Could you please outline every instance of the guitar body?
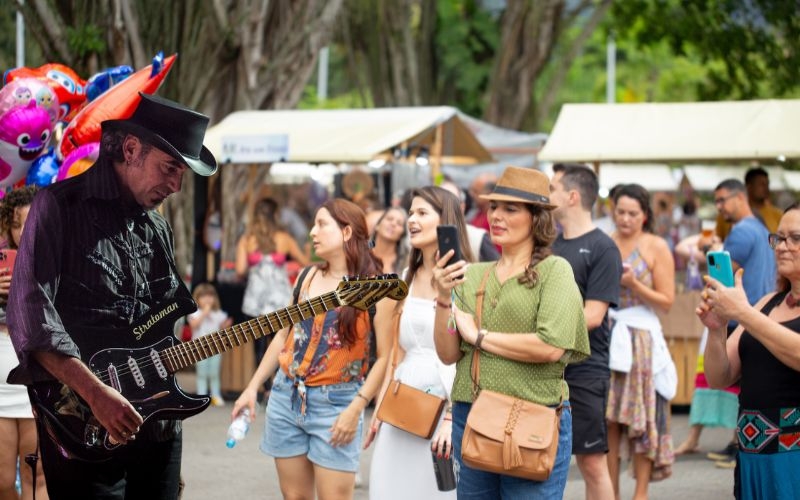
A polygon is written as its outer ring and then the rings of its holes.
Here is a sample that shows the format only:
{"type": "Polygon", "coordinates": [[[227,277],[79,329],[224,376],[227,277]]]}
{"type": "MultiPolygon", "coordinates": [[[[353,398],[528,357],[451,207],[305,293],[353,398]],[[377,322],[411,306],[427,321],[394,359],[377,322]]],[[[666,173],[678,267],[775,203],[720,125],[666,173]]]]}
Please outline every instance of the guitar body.
{"type": "MultiPolygon", "coordinates": [[[[80,347],[83,360],[94,374],[105,383],[119,391],[131,404],[146,422],[155,419],[183,419],[202,412],[210,403],[210,397],[187,394],[179,387],[173,372],[162,360],[159,353],[180,343],[173,333],[175,320],[195,310],[191,302],[175,300],[154,309],[144,322],[128,328],[113,330],[86,329],[74,338],[80,347]],[[116,347],[93,351],[90,347],[100,341],[113,342],[116,347]]],[[[43,423],[49,436],[67,456],[87,461],[102,461],[112,458],[120,445],[111,441],[105,429],[99,424],[86,403],[64,384],[55,381],[36,383],[28,389],[36,416],[43,423]]]]}

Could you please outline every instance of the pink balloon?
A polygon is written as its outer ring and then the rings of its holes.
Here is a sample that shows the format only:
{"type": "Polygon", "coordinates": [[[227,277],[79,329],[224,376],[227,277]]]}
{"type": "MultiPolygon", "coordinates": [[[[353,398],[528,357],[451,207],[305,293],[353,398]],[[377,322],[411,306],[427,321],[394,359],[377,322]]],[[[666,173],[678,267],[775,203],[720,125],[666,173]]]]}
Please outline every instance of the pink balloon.
{"type": "Polygon", "coordinates": [[[16,106],[24,106],[33,100],[37,107],[44,109],[47,113],[52,125],[54,125],[60,118],[61,109],[59,103],[57,95],[46,78],[34,77],[15,79],[0,89],[0,115],[2,115],[7,111],[16,106]]]}
{"type": "Polygon", "coordinates": [[[100,147],[100,142],[92,142],[81,146],[71,152],[64,160],[59,168],[56,180],[60,181],[83,172],[89,168],[77,169],[70,172],[70,168],[77,162],[85,160],[93,164],[98,159],[100,147]],[[80,170],[80,172],[76,172],[76,170],[80,170]]]}
{"type": "Polygon", "coordinates": [[[0,116],[0,187],[5,187],[13,185],[20,180],[25,178],[32,162],[46,149],[52,134],[53,126],[49,120],[48,113],[42,108],[38,107],[34,101],[29,100],[27,104],[13,107],[0,116]]]}

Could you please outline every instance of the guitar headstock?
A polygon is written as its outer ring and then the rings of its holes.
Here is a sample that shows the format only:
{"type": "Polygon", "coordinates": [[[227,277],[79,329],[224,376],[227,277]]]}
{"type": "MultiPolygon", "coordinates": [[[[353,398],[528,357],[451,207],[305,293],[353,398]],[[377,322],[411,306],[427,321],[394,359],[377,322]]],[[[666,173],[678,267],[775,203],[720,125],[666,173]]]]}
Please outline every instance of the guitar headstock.
{"type": "Polygon", "coordinates": [[[336,292],[342,304],[360,309],[365,310],[381,299],[387,297],[393,300],[402,300],[408,295],[408,287],[406,282],[399,278],[397,274],[385,274],[372,277],[353,276],[344,278],[338,285],[336,292]]]}

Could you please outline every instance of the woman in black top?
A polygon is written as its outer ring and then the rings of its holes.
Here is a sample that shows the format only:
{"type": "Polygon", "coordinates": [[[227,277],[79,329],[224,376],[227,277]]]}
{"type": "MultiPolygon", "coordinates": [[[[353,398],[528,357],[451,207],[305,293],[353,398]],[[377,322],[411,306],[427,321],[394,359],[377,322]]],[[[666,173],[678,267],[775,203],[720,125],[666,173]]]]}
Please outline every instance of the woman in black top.
{"type": "Polygon", "coordinates": [[[739,380],[741,386],[739,415],[737,429],[740,452],[737,465],[735,494],[737,498],[758,499],[800,499],[800,476],[796,474],[800,467],[800,334],[800,225],[800,204],[794,204],[785,210],[776,233],[769,235],[769,242],[775,253],[778,273],[777,292],[767,294],[753,306],[749,305],[742,286],[742,270],[737,271],[734,288],[727,288],[709,277],[697,314],[710,331],[705,353],[705,373],[711,387],[721,389],[739,380]],[[739,325],[729,338],[726,334],[727,320],[735,320],[739,325]]]}

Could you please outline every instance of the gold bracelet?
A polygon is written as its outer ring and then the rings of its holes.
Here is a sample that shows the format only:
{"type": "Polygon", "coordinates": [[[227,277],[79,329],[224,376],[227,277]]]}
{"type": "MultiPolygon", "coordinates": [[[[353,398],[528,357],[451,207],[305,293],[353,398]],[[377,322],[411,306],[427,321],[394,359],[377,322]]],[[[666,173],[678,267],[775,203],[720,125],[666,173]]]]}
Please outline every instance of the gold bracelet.
{"type": "Polygon", "coordinates": [[[370,399],[365,396],[359,391],[357,391],[356,396],[361,398],[365,400],[368,406],[370,403],[370,399]]]}

